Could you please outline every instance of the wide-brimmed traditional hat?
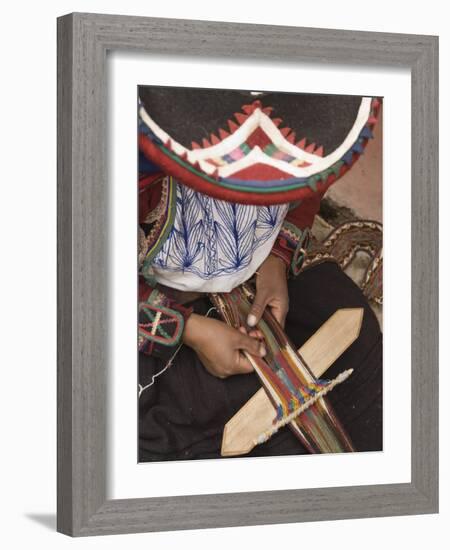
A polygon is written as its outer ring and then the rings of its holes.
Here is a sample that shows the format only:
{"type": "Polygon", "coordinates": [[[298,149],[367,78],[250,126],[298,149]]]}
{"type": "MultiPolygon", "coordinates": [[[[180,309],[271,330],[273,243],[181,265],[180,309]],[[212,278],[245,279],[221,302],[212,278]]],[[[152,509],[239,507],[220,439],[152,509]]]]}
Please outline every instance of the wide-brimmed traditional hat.
{"type": "Polygon", "coordinates": [[[380,99],[372,97],[233,90],[139,86],[139,145],[143,164],[149,161],[184,184],[216,198],[246,204],[273,204],[291,202],[307,198],[319,193],[323,194],[330,185],[347,172],[363,152],[368,142],[373,136],[372,131],[378,115],[380,99]]]}

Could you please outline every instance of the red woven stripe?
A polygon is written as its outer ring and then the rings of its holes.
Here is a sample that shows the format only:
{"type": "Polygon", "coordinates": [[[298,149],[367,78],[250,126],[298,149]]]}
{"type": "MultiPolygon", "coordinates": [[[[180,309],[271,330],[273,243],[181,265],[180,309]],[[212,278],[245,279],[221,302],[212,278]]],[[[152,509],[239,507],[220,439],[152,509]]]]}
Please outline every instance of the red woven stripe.
{"type": "MultiPolygon", "coordinates": [[[[230,190],[207,181],[202,177],[193,173],[165,154],[149,139],[144,134],[140,134],[139,139],[139,146],[144,155],[150,160],[155,163],[166,173],[174,177],[195,190],[221,200],[236,203],[244,204],[265,205],[280,204],[313,197],[318,193],[314,191],[309,187],[304,187],[297,189],[267,194],[261,194],[244,191],[230,190]]],[[[317,188],[318,192],[323,193],[337,179],[334,174],[330,174],[326,181],[317,183],[317,188]]],[[[340,172],[340,176],[344,174],[350,167],[345,164],[340,172]]],[[[360,156],[355,154],[352,163],[360,156]]]]}
{"type": "Polygon", "coordinates": [[[278,394],[281,394],[284,407],[288,408],[287,407],[289,402],[292,397],[291,393],[287,387],[277,375],[273,372],[271,368],[264,363],[264,365],[261,369],[266,376],[270,380],[272,387],[276,388],[278,394]]]}

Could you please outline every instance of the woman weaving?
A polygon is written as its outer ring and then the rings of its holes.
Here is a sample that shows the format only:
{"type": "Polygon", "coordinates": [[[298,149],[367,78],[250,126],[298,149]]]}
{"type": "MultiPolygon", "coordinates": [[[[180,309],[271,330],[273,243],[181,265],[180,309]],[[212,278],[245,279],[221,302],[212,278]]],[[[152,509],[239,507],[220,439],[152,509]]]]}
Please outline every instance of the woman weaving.
{"type": "MultiPolygon", "coordinates": [[[[251,92],[178,88],[139,87],[140,198],[139,383],[139,461],[219,457],[223,426],[261,386],[247,354],[263,358],[268,350],[257,326],[265,310],[269,310],[295,345],[299,348],[332,313],[342,307],[363,307],[365,311],[360,339],[327,371],[327,377],[349,366],[355,370],[353,376],[329,396],[357,451],[382,449],[381,358],[381,330],[362,292],[334,262],[322,262],[302,270],[310,239],[310,230],[324,193],[359,157],[371,136],[379,105],[377,99],[345,96],[322,96],[267,92],[253,96],[251,92]],[[230,292],[249,280],[256,290],[246,320],[238,329],[224,322],[212,304],[210,295],[230,292]]],[[[259,456],[307,453],[304,445],[288,430],[282,430],[249,454],[259,456]]]]}

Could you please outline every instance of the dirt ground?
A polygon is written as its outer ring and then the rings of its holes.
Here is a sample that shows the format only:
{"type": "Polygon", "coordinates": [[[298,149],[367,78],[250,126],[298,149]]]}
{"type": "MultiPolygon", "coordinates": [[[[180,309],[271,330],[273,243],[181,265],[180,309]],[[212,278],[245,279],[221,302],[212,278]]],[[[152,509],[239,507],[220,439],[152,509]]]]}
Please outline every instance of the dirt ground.
{"type": "MultiPolygon", "coordinates": [[[[383,219],[382,149],[382,111],[380,111],[380,118],[374,130],[374,139],[369,142],[362,156],[354,165],[348,173],[339,180],[329,190],[322,201],[320,213],[316,218],[313,228],[313,234],[317,239],[322,240],[337,226],[347,221],[356,219],[373,220],[382,223],[383,219]]],[[[354,260],[345,271],[357,284],[361,281],[369,262],[369,257],[364,252],[358,252],[354,260]]],[[[382,306],[371,303],[373,309],[376,315],[382,327],[382,306]]]]}

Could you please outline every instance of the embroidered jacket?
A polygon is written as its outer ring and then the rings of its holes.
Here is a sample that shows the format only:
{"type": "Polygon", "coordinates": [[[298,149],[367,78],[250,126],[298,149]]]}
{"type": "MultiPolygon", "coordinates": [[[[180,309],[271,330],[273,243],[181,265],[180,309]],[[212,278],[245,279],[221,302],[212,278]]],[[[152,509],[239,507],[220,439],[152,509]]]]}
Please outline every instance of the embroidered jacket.
{"type": "Polygon", "coordinates": [[[240,125],[229,124],[231,132],[219,131],[222,141],[212,135],[211,142],[204,140],[204,148],[194,143],[192,150],[187,150],[168,136],[151,118],[140,104],[139,222],[139,351],[165,358],[171,357],[181,342],[185,322],[193,311],[175,300],[157,285],[152,268],[152,262],[164,244],[173,226],[176,209],[176,186],[177,182],[219,199],[236,203],[265,205],[289,203],[289,209],[270,253],[278,257],[286,264],[289,278],[297,276],[301,270],[310,242],[310,231],[321,200],[330,185],[346,172],[360,156],[372,134],[380,102],[376,99],[363,98],[354,125],[341,145],[322,159],[324,149],[313,144],[307,147],[305,139],[292,146],[293,138],[285,129],[277,129],[279,122],[270,118],[270,108],[263,108],[259,101],[243,106],[246,115],[235,114],[240,125]],[[219,174],[234,173],[242,179],[226,177],[219,174]],[[214,173],[208,171],[216,165],[214,173]],[[289,178],[288,174],[300,174],[289,178]]]}

